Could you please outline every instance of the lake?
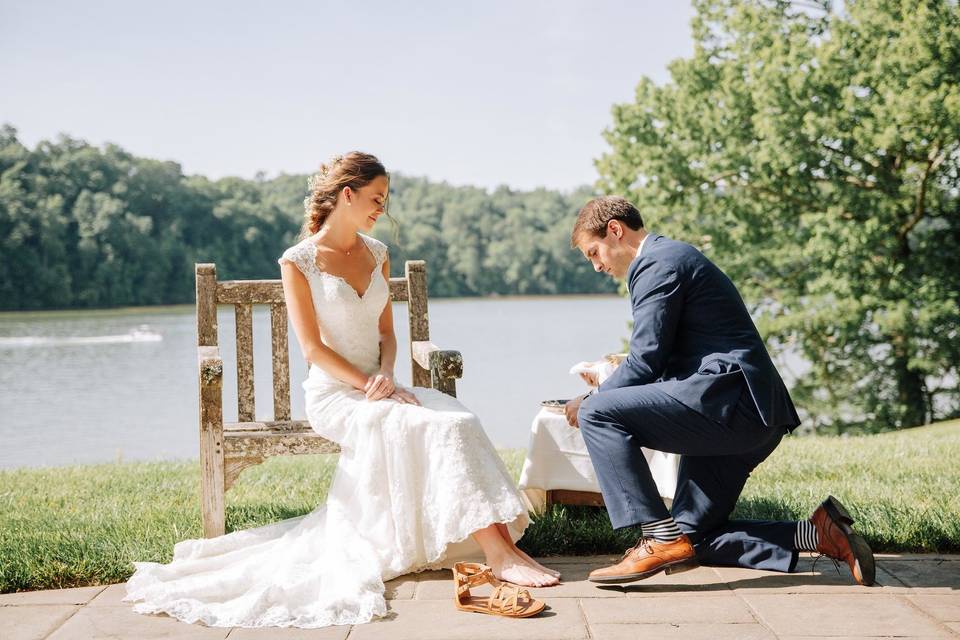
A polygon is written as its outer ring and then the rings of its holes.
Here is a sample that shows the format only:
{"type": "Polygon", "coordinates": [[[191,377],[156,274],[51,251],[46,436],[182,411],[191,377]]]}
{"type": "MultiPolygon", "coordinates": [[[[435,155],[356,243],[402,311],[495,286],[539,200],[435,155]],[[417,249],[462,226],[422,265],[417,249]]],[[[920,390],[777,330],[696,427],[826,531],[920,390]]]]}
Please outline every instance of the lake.
{"type": "MultiPolygon", "coordinates": [[[[193,305],[110,310],[0,313],[0,468],[44,466],[115,461],[197,458],[198,454],[198,412],[196,331],[193,305]]],[[[615,296],[545,296],[430,300],[431,340],[441,348],[460,350],[464,359],[464,378],[458,382],[458,397],[479,416],[494,445],[504,448],[526,447],[530,424],[540,400],[567,398],[586,391],[583,381],[567,372],[573,364],[622,350],[630,314],[629,301],[615,296]]],[[[258,419],[272,418],[269,315],[268,307],[254,308],[254,359],[258,419]]],[[[219,308],[221,354],[224,360],[224,411],[227,422],[237,419],[235,342],[232,306],[219,308]]],[[[305,418],[301,384],[307,368],[290,328],[291,398],[293,418],[305,418]]],[[[400,383],[410,383],[406,304],[394,304],[399,350],[396,372],[400,383]]]]}

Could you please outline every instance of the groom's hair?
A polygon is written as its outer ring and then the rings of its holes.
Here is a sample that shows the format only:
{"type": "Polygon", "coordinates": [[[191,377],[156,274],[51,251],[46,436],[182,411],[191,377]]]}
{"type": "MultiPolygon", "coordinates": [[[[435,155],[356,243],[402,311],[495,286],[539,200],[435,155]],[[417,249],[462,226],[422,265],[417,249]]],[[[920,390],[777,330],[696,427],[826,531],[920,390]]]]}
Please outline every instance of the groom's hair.
{"type": "Polygon", "coordinates": [[[617,196],[607,196],[593,199],[586,203],[579,211],[571,236],[571,247],[576,248],[580,239],[584,236],[597,236],[604,238],[607,232],[607,225],[610,220],[618,220],[634,231],[644,227],[642,217],[636,207],[624,198],[617,196]]]}

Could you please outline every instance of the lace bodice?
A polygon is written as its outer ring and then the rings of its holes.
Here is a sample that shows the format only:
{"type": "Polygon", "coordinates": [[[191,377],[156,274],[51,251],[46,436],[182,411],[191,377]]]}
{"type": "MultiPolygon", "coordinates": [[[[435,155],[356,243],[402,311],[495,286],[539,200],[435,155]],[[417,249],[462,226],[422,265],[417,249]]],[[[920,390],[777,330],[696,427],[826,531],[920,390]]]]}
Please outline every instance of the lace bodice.
{"type": "Polygon", "coordinates": [[[382,268],[387,256],[387,248],[385,244],[369,236],[358,234],[375,258],[376,264],[371,274],[370,283],[362,296],[343,278],[323,271],[317,266],[317,246],[311,238],[307,238],[284,251],[278,262],[286,260],[295,264],[309,282],[314,309],[323,343],[335,351],[365,373],[371,374],[379,368],[379,318],[389,298],[389,285],[382,272],[382,268]]]}

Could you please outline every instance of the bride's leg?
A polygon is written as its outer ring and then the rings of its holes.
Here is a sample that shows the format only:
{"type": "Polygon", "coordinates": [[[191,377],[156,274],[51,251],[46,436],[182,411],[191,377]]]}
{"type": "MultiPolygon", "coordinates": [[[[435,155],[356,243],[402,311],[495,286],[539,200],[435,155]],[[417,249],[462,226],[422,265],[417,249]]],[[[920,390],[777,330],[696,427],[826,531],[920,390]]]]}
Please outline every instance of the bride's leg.
{"type": "Polygon", "coordinates": [[[508,529],[506,525],[502,523],[495,523],[498,532],[508,545],[510,545],[516,554],[526,561],[534,568],[551,575],[559,579],[561,576],[560,572],[553,570],[542,565],[523,551],[513,542],[508,529]]]}
{"type": "Polygon", "coordinates": [[[559,582],[557,578],[550,574],[535,568],[517,553],[512,543],[508,544],[501,535],[495,524],[474,532],[473,536],[484,552],[487,566],[490,566],[495,576],[505,581],[524,586],[550,586],[555,585],[559,582]]]}

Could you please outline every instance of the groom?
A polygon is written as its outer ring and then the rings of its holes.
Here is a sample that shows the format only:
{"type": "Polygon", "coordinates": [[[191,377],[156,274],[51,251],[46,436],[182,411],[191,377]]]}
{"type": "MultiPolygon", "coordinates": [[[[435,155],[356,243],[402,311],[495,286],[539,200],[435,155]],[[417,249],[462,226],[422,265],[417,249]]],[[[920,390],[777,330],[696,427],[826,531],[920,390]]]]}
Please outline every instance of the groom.
{"type": "Polygon", "coordinates": [[[814,551],[847,563],[858,584],[872,585],[875,573],[873,555],[863,539],[851,530],[852,519],[836,498],[828,497],[805,522],[729,521],[730,515],[751,471],[774,451],[784,435],[800,423],[792,401],[735,286],[721,270],[690,245],[647,232],[637,208],[620,196],[592,199],[580,211],[570,239],[599,272],[628,281],[634,322],[629,355],[596,392],[570,401],[565,408],[569,423],[581,428],[614,529],[640,525],[643,536],[618,564],[593,571],[588,579],[603,583],[620,583],[646,578],[662,571],[673,573],[696,567],[698,562],[789,572],[795,569],[799,551],[814,551]],[[681,454],[677,486],[671,512],[665,508],[640,447],[681,454]]]}

